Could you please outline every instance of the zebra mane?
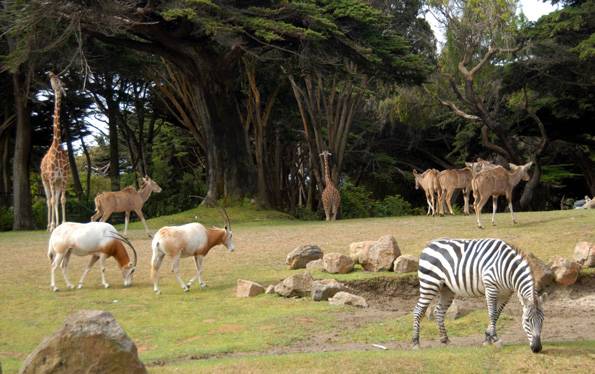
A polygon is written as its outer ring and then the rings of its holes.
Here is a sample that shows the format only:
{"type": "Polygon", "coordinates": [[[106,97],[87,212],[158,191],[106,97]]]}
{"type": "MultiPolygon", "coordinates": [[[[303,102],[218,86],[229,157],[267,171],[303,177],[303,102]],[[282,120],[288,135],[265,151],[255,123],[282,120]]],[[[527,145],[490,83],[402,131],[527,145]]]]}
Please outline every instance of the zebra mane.
{"type": "Polygon", "coordinates": [[[510,248],[524,260],[526,261],[529,267],[533,280],[533,300],[535,305],[537,305],[539,295],[535,279],[536,279],[535,275],[537,271],[536,270],[539,265],[537,264],[536,260],[540,260],[530,252],[526,253],[514,245],[510,244],[511,243],[506,242],[510,248]]]}

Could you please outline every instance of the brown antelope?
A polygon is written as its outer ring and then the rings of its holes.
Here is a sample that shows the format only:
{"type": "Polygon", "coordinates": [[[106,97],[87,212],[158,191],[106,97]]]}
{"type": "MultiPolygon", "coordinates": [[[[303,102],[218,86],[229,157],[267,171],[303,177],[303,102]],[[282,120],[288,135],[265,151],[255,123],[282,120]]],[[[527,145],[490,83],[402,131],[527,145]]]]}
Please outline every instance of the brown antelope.
{"type": "Polygon", "coordinates": [[[520,166],[510,163],[509,166],[511,170],[509,171],[500,166],[481,171],[472,179],[472,186],[474,197],[474,205],[478,227],[483,228],[480,219],[481,210],[491,195],[493,204],[492,225],[495,225],[495,215],[497,208],[497,200],[499,196],[505,195],[510,209],[513,224],[517,224],[512,205],[512,190],[521,180],[528,181],[529,177],[528,171],[532,165],[532,161],[528,163],[520,166]]]}
{"type": "Polygon", "coordinates": [[[470,169],[473,177],[478,173],[481,171],[486,170],[492,169],[497,167],[500,166],[489,161],[481,159],[482,158],[477,158],[476,162],[465,162],[466,167],[470,169]]]}
{"type": "Polygon", "coordinates": [[[157,193],[163,191],[157,183],[147,176],[142,178],[143,184],[138,191],[131,186],[129,186],[120,191],[108,192],[103,192],[97,195],[95,199],[96,213],[91,217],[91,221],[96,221],[101,218],[101,222],[106,222],[113,212],[125,212],[125,222],[124,235],[127,236],[127,229],[130,217],[130,212],[134,211],[141,220],[148,236],[151,237],[149,230],[142,212],[142,208],[144,204],[148,199],[153,191],[157,193]]]}
{"type": "Polygon", "coordinates": [[[159,277],[158,273],[162,263],[163,259],[166,254],[172,258],[172,270],[184,292],[188,292],[193,282],[198,280],[201,288],[206,287],[206,283],[201,278],[203,259],[215,245],[224,244],[230,252],[233,252],[234,246],[232,239],[232,234],[229,217],[224,209],[220,208],[225,221],[225,228],[219,228],[214,227],[208,229],[199,223],[191,223],[179,226],[165,226],[158,230],[152,242],[151,277],[153,281],[155,293],[160,294],[159,281],[159,277]],[[179,273],[179,262],[181,257],[194,257],[196,269],[196,275],[185,284],[179,273]]]}
{"type": "Polygon", "coordinates": [[[436,212],[435,207],[435,194],[439,194],[440,188],[438,180],[438,170],[434,169],[429,169],[420,174],[415,170],[413,170],[413,174],[415,178],[415,187],[417,190],[421,186],[425,193],[428,205],[427,216],[431,212],[434,216],[436,212]]]}
{"type": "Polygon", "coordinates": [[[100,259],[102,285],[106,288],[110,287],[105,278],[105,260],[110,257],[114,257],[121,269],[125,287],[130,286],[137,263],[137,255],[133,246],[126,238],[122,237],[112,225],[102,222],[90,222],[85,224],[70,222],[65,222],[53,230],[49,240],[48,255],[51,265],[51,291],[58,291],[55,282],[55,269],[60,266],[68,289],[74,288],[67,276],[67,269],[71,253],[80,256],[92,255],[91,259],[79,281],[77,288],[82,288],[84,280],[93,265],[100,259]],[[127,244],[133,252],[132,262],[123,244],[127,244]]]}
{"type": "Polygon", "coordinates": [[[463,191],[464,203],[464,214],[469,216],[469,197],[471,190],[471,184],[472,174],[470,168],[466,167],[467,168],[445,170],[441,171],[438,176],[438,180],[440,189],[438,196],[439,196],[439,211],[440,215],[444,215],[444,206],[445,200],[451,215],[455,215],[451,203],[453,194],[457,189],[461,189],[463,191]]]}

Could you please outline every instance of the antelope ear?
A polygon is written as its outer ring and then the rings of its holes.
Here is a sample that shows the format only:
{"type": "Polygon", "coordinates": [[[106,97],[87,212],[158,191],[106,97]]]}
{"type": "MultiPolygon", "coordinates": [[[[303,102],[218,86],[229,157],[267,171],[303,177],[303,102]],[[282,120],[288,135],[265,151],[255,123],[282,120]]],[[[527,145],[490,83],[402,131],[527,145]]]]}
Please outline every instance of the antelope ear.
{"type": "Polygon", "coordinates": [[[465,162],[465,165],[468,167],[473,167],[473,163],[469,162],[465,162]]]}
{"type": "Polygon", "coordinates": [[[509,167],[511,170],[515,170],[519,167],[518,166],[512,163],[509,163],[509,167]]]}
{"type": "Polygon", "coordinates": [[[412,172],[415,176],[416,175],[418,174],[417,171],[417,170],[413,169],[412,172]]]}
{"type": "Polygon", "coordinates": [[[531,168],[532,164],[533,166],[533,161],[531,161],[529,162],[523,166],[525,167],[523,168],[527,169],[531,168]]]}

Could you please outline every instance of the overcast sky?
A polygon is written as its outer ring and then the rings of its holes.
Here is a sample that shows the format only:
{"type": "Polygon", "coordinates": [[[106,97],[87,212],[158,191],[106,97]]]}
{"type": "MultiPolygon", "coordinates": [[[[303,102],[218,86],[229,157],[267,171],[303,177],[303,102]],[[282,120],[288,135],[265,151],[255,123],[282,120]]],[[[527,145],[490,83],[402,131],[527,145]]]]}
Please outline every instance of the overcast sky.
{"type": "MultiPolygon", "coordinates": [[[[520,0],[519,3],[520,8],[528,19],[530,21],[535,21],[541,17],[542,15],[547,14],[557,9],[557,7],[548,2],[544,2],[541,0],[520,0]]],[[[429,13],[426,15],[426,19],[430,24],[438,41],[439,49],[441,48],[441,45],[444,41],[443,32],[439,29],[438,24],[435,18],[429,13]]]]}

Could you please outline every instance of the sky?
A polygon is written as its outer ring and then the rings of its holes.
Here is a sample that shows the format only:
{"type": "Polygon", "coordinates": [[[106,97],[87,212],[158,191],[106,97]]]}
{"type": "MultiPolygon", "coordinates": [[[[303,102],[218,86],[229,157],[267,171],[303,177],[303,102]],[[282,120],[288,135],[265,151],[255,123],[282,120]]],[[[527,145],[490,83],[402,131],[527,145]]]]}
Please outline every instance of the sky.
{"type": "MultiPolygon", "coordinates": [[[[546,2],[544,4],[543,0],[519,0],[519,12],[521,9],[529,21],[535,21],[543,15],[547,14],[559,8],[550,4],[552,3],[546,2]]],[[[438,23],[434,17],[429,12],[426,16],[426,20],[430,23],[438,42],[438,48],[440,49],[444,41],[443,33],[438,26],[438,23]]]]}

